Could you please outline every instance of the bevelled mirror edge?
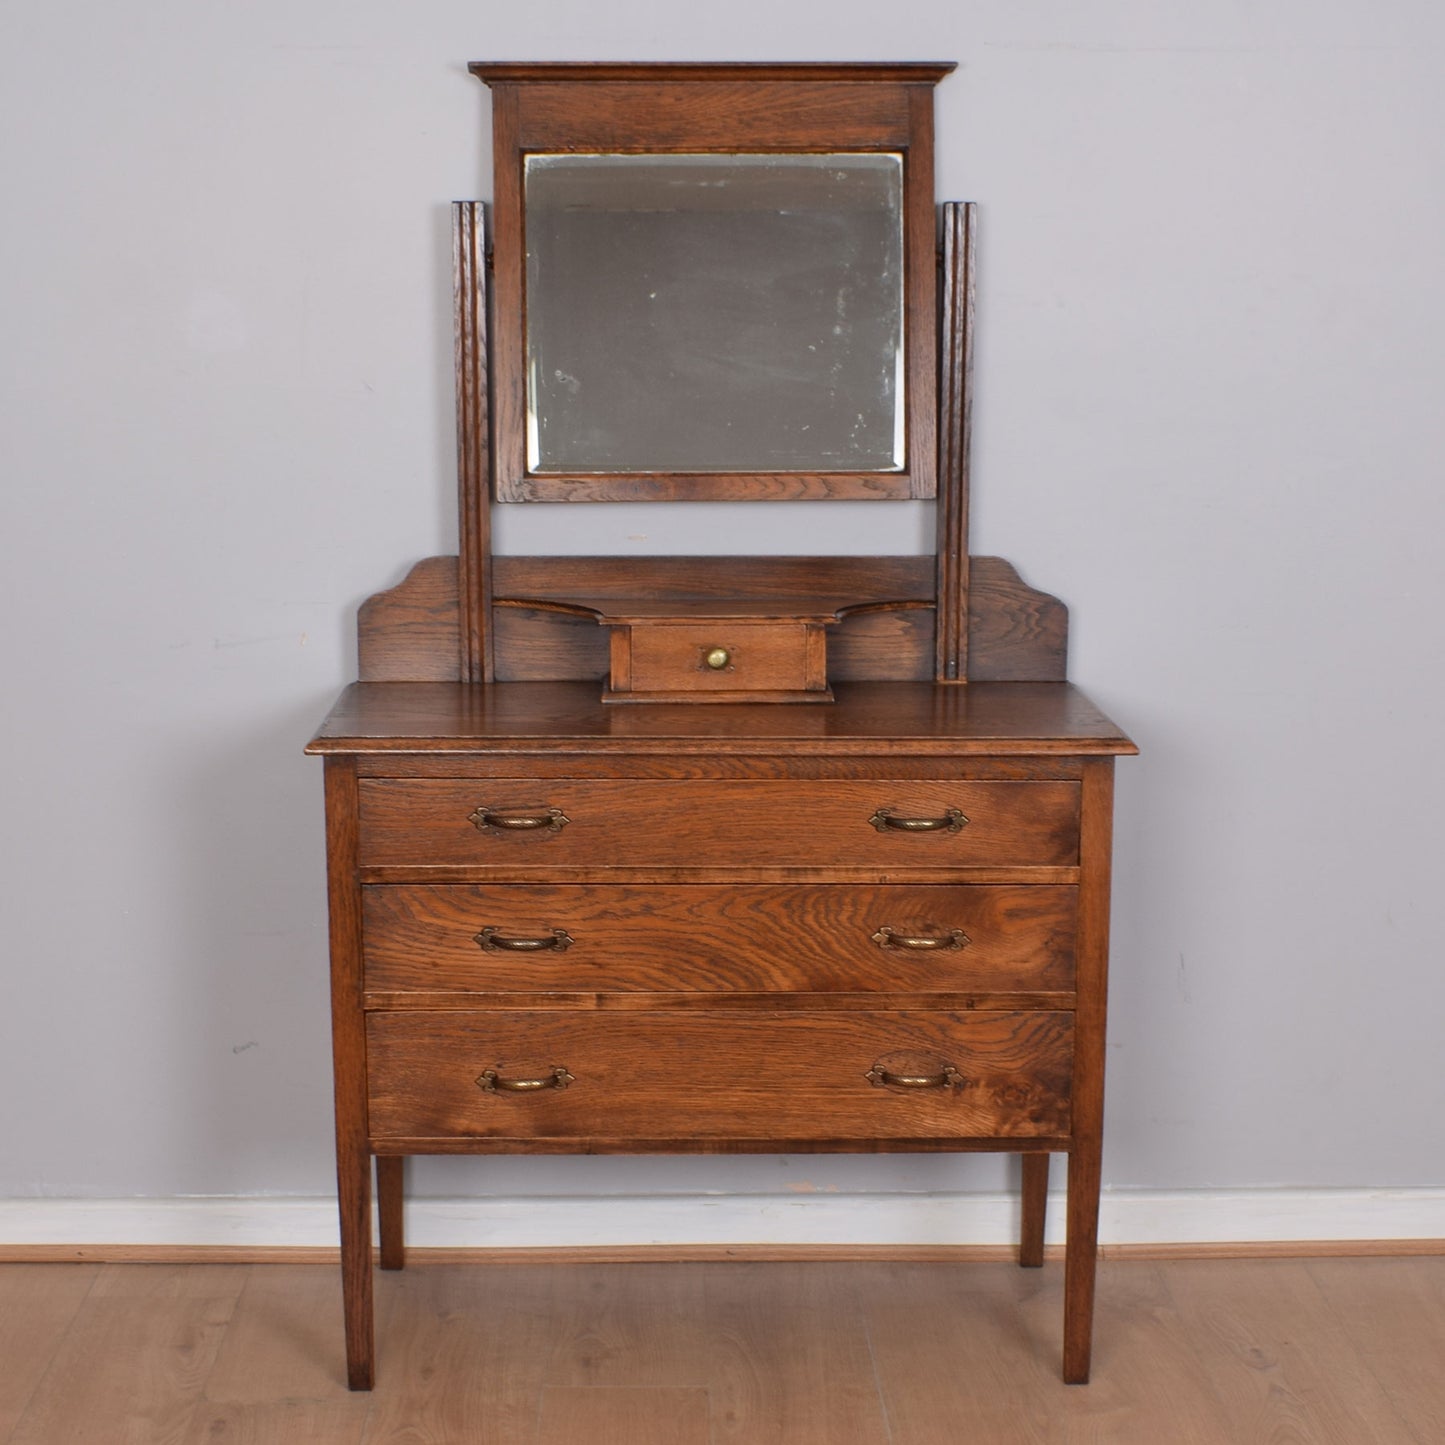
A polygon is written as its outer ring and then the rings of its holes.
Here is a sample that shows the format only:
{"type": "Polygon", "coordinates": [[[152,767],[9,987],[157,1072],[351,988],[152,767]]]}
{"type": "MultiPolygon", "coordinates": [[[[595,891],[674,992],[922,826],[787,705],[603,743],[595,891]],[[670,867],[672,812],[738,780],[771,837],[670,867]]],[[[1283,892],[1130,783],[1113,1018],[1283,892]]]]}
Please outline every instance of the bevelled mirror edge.
{"type": "Polygon", "coordinates": [[[936,492],[937,281],[932,162],[932,86],[954,67],[948,64],[733,65],[477,64],[469,68],[492,88],[494,147],[492,381],[492,489],[497,501],[892,499],[930,499],[936,492]],[[897,468],[770,468],[711,470],[533,469],[528,458],[529,411],[524,174],[527,158],[540,152],[619,154],[893,152],[903,157],[903,459],[897,468]]]}

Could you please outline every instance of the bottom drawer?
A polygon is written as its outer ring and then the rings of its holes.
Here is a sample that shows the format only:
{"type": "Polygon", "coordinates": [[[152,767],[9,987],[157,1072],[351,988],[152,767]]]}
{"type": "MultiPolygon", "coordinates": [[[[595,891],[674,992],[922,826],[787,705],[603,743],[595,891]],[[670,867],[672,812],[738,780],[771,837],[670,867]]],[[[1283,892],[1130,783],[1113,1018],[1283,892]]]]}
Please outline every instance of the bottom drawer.
{"type": "Polygon", "coordinates": [[[671,1140],[812,1140],[844,1141],[1063,1136],[1069,1132],[1073,1015],[1054,1011],[764,1013],[710,1012],[416,1011],[375,1012],[368,1017],[369,1126],[372,1139],[671,1140]]]}

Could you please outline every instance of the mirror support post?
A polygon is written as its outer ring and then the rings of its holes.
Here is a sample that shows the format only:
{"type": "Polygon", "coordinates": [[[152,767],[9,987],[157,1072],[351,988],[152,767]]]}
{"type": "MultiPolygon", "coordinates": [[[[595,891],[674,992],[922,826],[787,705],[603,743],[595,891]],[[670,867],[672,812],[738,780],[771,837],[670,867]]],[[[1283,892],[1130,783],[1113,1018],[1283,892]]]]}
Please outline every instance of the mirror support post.
{"type": "Polygon", "coordinates": [[[942,220],[937,523],[936,682],[964,683],[968,676],[969,557],[968,534],[975,274],[976,204],[952,202],[940,206],[942,220]]]}
{"type": "Polygon", "coordinates": [[[494,677],[490,521],[491,430],[487,312],[488,296],[484,205],[479,202],[458,202],[453,204],[453,235],[459,527],[460,677],[462,681],[491,681],[494,677]]]}

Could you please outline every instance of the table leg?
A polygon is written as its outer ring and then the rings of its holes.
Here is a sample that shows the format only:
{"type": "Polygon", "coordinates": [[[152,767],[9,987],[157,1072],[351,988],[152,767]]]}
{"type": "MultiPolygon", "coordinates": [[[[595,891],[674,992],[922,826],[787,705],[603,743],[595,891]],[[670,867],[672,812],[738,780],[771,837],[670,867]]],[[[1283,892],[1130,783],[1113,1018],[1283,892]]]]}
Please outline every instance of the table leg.
{"type": "Polygon", "coordinates": [[[404,1266],[404,1172],[405,1160],[403,1156],[377,1155],[375,1161],[380,1240],[380,1265],[383,1270],[401,1270],[404,1266]]]}
{"type": "Polygon", "coordinates": [[[1044,1242],[1050,1159],[1048,1153],[1029,1153],[1021,1156],[1022,1168],[1022,1216],[1019,1255],[1019,1264],[1024,1267],[1039,1267],[1043,1264],[1044,1242]]]}
{"type": "Polygon", "coordinates": [[[371,1172],[369,1155],[364,1149],[344,1148],[338,1150],[338,1192],[340,1212],[341,1255],[348,1385],[351,1390],[371,1390],[374,1368],[373,1294],[371,1244],[371,1172]]]}
{"type": "Polygon", "coordinates": [[[1087,1143],[1079,1142],[1069,1158],[1067,1196],[1067,1234],[1065,1272],[1063,1379],[1068,1384],[1088,1383],[1090,1373],[1097,1248],[1101,1154],[1100,1142],[1097,1138],[1087,1143]]]}

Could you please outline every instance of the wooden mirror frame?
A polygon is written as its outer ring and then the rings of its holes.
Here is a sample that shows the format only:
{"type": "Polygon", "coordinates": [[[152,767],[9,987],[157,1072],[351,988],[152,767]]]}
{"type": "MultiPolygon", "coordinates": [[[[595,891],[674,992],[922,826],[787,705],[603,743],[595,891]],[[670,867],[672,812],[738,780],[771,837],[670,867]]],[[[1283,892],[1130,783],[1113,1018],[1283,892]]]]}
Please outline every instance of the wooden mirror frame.
{"type": "Polygon", "coordinates": [[[947,63],[877,64],[549,64],[476,62],[468,68],[493,90],[494,182],[492,388],[492,487],[497,501],[921,499],[936,495],[938,312],[933,167],[933,86],[955,67],[947,63]],[[903,154],[905,454],[902,470],[861,472],[533,473],[527,470],[523,175],[528,153],[728,153],[873,151],[903,154]]]}

